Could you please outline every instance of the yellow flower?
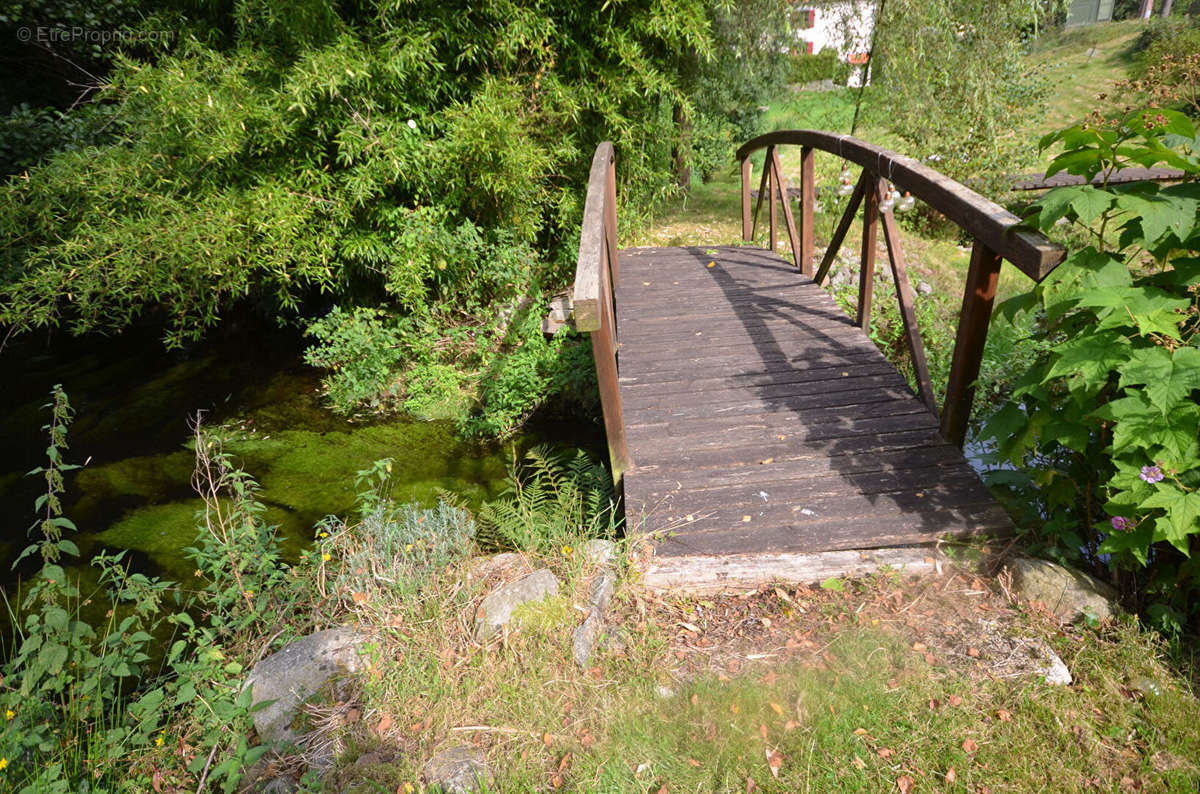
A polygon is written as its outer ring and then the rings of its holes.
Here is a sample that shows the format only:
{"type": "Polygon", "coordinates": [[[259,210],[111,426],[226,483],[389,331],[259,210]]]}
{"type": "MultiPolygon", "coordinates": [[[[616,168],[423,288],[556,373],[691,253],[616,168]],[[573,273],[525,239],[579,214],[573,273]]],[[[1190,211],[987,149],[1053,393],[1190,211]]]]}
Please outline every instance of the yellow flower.
{"type": "Polygon", "coordinates": [[[0,757],[0,770],[7,768],[8,764],[7,758],[0,757]]]}
{"type": "Polygon", "coordinates": [[[413,549],[413,543],[412,545],[411,543],[406,545],[405,550],[407,552],[411,552],[413,549]]]}
{"type": "Polygon", "coordinates": [[[12,720],[15,716],[15,712],[10,709],[6,709],[5,716],[6,720],[12,720]]]}
{"type": "Polygon", "coordinates": [[[562,549],[562,553],[566,556],[570,556],[573,552],[572,546],[566,545],[562,549]]]}
{"type": "Polygon", "coordinates": [[[323,561],[327,562],[331,560],[331,555],[328,553],[324,553],[322,556],[323,561]]]}
{"type": "Polygon", "coordinates": [[[247,589],[244,592],[245,597],[249,598],[253,597],[255,591],[247,589]]]}
{"type": "Polygon", "coordinates": [[[319,532],[318,537],[323,539],[328,537],[328,533],[326,532],[319,532]]]}
{"type": "Polygon", "coordinates": [[[164,739],[162,735],[159,735],[155,740],[155,747],[161,747],[164,743],[164,739]]]}

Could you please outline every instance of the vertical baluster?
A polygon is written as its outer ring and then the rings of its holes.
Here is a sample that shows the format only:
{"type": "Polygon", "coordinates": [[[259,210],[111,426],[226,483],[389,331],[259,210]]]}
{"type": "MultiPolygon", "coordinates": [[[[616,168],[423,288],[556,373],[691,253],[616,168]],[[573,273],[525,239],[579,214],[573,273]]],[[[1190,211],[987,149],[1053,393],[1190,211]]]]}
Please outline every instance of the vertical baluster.
{"type": "Polygon", "coordinates": [[[803,275],[811,277],[813,273],[813,253],[814,243],[813,234],[815,193],[814,180],[814,151],[812,147],[803,147],[801,163],[801,210],[799,266],[803,275]]]}
{"type": "MultiPolygon", "coordinates": [[[[869,332],[874,283],[877,229],[879,213],[877,191],[869,188],[865,190],[865,201],[863,217],[863,228],[859,282],[859,297],[856,323],[862,329],[869,332]]],[[[873,174],[868,177],[864,171],[864,178],[870,180],[867,185],[871,184],[879,178],[873,174]]]]}
{"type": "Polygon", "coordinates": [[[764,162],[764,168],[767,173],[768,182],[769,222],[769,250],[773,252],[777,251],[777,242],[775,188],[777,184],[773,168],[770,167],[776,154],[773,147],[767,152],[767,158],[764,162]]]}
{"type": "Polygon", "coordinates": [[[749,156],[741,161],[741,200],[742,222],[742,234],[744,242],[751,242],[753,235],[753,222],[751,212],[751,197],[750,182],[752,174],[752,163],[749,156]]]}

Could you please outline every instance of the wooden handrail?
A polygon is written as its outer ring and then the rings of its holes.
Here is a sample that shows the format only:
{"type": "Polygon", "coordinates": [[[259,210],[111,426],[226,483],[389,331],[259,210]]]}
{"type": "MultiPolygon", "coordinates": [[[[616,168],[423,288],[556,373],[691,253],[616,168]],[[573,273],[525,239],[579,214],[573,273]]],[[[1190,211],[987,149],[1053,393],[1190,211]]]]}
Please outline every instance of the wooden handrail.
{"type": "Polygon", "coordinates": [[[784,130],[758,136],[740,147],[736,155],[741,164],[743,239],[750,243],[763,197],[769,197],[771,251],[776,249],[775,198],[783,204],[793,256],[803,275],[812,276],[812,234],[815,197],[813,151],[820,149],[863,167],[844,214],[813,278],[818,285],[826,277],[859,208],[863,204],[863,228],[856,323],[869,332],[875,269],[876,229],[882,225],[907,343],[911,354],[919,395],[932,411],[936,410],[898,232],[892,214],[881,207],[889,181],[949,218],[975,238],[940,422],[942,437],[960,446],[964,442],[1002,261],[1006,259],[1034,281],[1041,281],[1064,260],[1067,250],[1038,232],[1022,225],[1018,217],[972,190],[909,157],[849,136],[814,130],[784,130]],[[796,233],[777,149],[781,145],[801,145],[800,234],[796,233]],[[751,216],[751,154],[765,147],[766,151],[757,205],[751,216]]]}
{"type": "Polygon", "coordinates": [[[740,147],[735,157],[743,163],[756,150],[783,145],[798,145],[832,153],[900,186],[951,220],[1034,280],[1039,282],[1065,258],[1065,249],[1034,230],[1022,226],[1019,218],[983,196],[911,158],[847,135],[811,130],[783,130],[758,136],[740,147]]]}
{"type": "Polygon", "coordinates": [[[619,278],[614,148],[610,142],[603,142],[597,147],[592,163],[585,202],[573,297],[573,314],[576,330],[590,332],[614,483],[620,485],[622,474],[631,467],[626,440],[618,382],[617,333],[613,293],[619,278]]]}

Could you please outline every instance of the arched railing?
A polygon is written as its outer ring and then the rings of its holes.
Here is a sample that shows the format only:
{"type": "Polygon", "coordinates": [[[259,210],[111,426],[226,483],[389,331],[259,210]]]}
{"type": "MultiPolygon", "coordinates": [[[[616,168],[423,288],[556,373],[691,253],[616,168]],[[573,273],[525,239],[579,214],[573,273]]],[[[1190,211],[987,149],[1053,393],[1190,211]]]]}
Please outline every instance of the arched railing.
{"type": "Polygon", "coordinates": [[[768,202],[771,251],[777,244],[776,199],[781,203],[789,241],[798,270],[820,284],[830,268],[862,204],[864,225],[860,261],[857,324],[868,331],[874,282],[877,227],[882,227],[907,342],[913,361],[919,396],[936,415],[937,411],[895,219],[884,202],[889,182],[935,209],[970,234],[974,240],[940,424],[942,437],[960,446],[964,441],[1002,262],[1006,259],[1035,282],[1046,277],[1065,257],[1065,249],[1038,232],[1020,225],[1020,219],[995,203],[913,159],[846,135],[810,130],[788,130],[764,134],[746,143],[736,153],[741,165],[743,239],[752,242],[758,215],[765,197],[768,202]],[[814,151],[826,151],[863,168],[846,209],[815,273],[813,265],[814,151]],[[801,145],[800,223],[797,230],[778,154],[778,146],[801,145]],[[766,148],[757,202],[751,210],[752,154],[766,148]]]}
{"type": "Polygon", "coordinates": [[[575,330],[590,332],[614,482],[620,484],[622,474],[631,466],[626,440],[617,375],[617,333],[613,292],[619,277],[614,150],[611,142],[603,142],[597,147],[592,163],[585,202],[572,305],[575,330]]]}

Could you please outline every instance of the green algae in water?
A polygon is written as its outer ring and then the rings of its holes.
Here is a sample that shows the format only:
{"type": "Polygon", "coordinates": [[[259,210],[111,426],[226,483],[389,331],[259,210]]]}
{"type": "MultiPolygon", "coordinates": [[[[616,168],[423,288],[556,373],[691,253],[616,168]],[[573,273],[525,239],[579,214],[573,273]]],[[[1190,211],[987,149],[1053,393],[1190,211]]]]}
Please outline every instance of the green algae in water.
{"type": "MultiPolygon", "coordinates": [[[[268,507],[263,520],[278,528],[285,558],[295,560],[312,538],[314,525],[328,514],[346,516],[352,512],[357,495],[355,485],[356,473],[382,458],[393,458],[389,494],[393,500],[435,507],[439,492],[451,492],[473,507],[496,497],[505,486],[506,467],[500,451],[485,454],[462,441],[450,424],[399,421],[334,432],[287,430],[271,433],[248,432],[224,443],[234,462],[261,484],[260,500],[268,507]]],[[[200,498],[182,498],[132,509],[95,538],[103,547],[136,549],[144,553],[174,579],[189,576],[192,567],[181,550],[196,543],[199,523],[196,516],[205,508],[200,498]]],[[[163,455],[129,459],[93,469],[81,486],[97,499],[111,499],[114,493],[152,497],[172,490],[171,483],[188,482],[194,460],[190,450],[163,455]]]]}

